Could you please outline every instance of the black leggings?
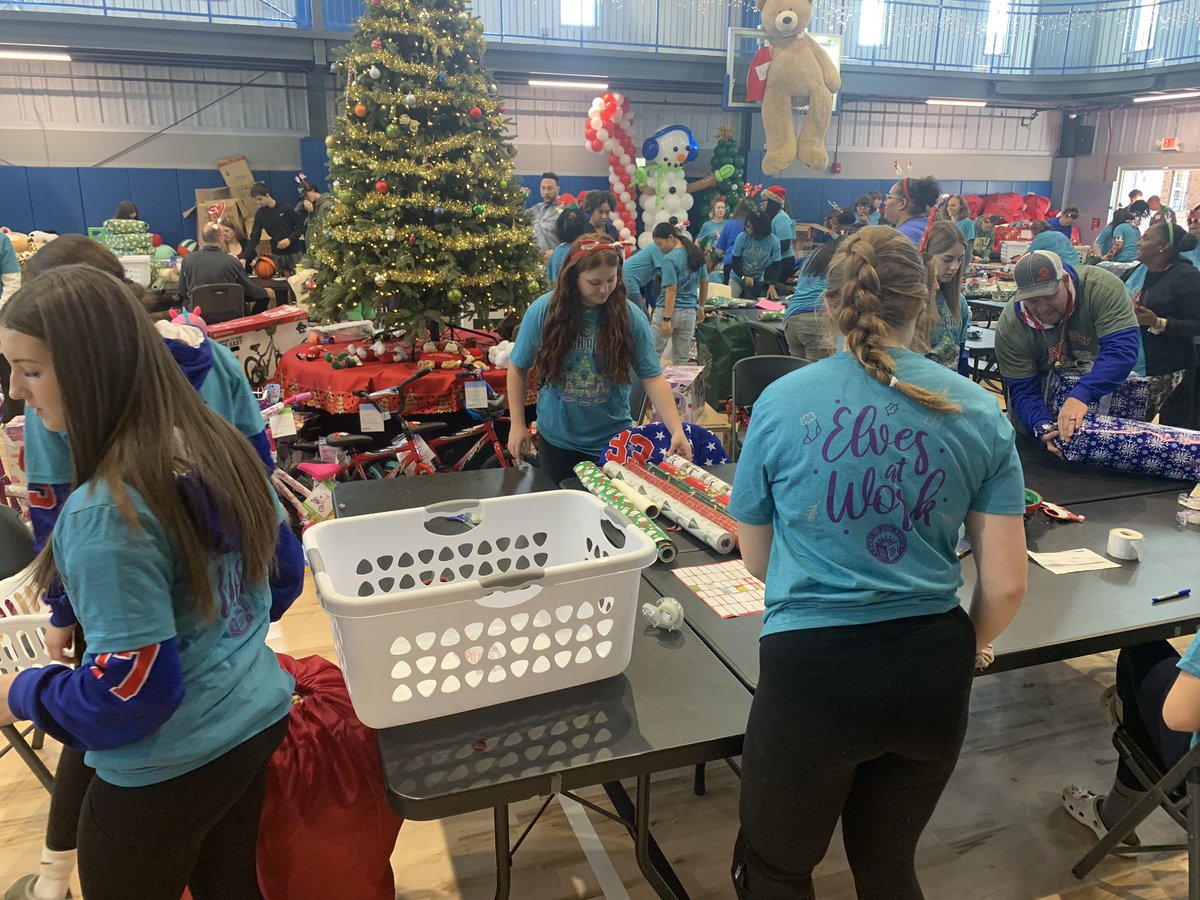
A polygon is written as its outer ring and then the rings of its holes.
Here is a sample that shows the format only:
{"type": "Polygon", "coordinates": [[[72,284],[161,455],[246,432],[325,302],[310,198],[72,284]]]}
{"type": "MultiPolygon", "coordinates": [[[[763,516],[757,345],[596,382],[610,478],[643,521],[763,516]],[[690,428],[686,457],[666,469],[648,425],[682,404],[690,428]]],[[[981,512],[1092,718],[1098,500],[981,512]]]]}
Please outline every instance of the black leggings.
{"type": "MultiPolygon", "coordinates": [[[[1170,730],[1163,721],[1163,704],[1179,673],[1179,654],[1165,640],[1122,648],[1117,661],[1117,690],[1122,702],[1124,725],[1134,739],[1158,764],[1164,773],[1186,755],[1193,735],[1170,730]]],[[[1118,762],[1117,779],[1129,789],[1140,791],[1145,790],[1123,759],[1118,762]]]]}
{"type": "MultiPolygon", "coordinates": [[[[95,770],[84,764],[84,752],[63,744],[55,774],[47,823],[46,845],[49,850],[66,851],[76,849],[81,809],[84,798],[95,774],[95,770]]],[[[86,652],[86,641],[82,627],[75,625],[73,643],[75,659],[82,660],[86,652]]]]}
{"type": "Polygon", "coordinates": [[[918,900],[923,897],[915,873],[915,847],[956,764],[966,727],[975,652],[975,631],[966,613],[958,607],[946,613],[863,625],[802,630],[768,635],[760,643],[761,672],[745,736],[740,813],[741,823],[731,871],[740,900],[806,900],[813,897],[812,871],[824,856],[838,819],[842,819],[844,846],[860,900],[918,900]]]}
{"type": "Polygon", "coordinates": [[[555,483],[556,489],[564,480],[574,477],[574,466],[580,462],[585,461],[596,462],[598,455],[558,447],[550,443],[544,435],[539,438],[538,453],[538,463],[542,472],[555,483]]]}
{"type": "Polygon", "coordinates": [[[266,791],[268,761],[287,733],[288,721],[286,717],[211,762],[187,774],[156,784],[134,788],[117,787],[96,776],[88,789],[80,815],[78,856],[81,885],[88,900],[178,900],[186,885],[196,900],[261,900],[255,860],[259,821],[266,791]]]}

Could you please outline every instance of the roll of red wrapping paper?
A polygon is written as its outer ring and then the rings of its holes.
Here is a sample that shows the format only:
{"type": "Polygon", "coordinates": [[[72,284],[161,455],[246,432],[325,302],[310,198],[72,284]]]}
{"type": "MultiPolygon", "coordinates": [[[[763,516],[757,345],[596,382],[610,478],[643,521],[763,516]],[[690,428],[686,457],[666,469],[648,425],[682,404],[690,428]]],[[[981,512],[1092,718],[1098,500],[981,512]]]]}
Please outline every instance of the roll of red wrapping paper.
{"type": "Polygon", "coordinates": [[[733,520],[729,518],[727,508],[720,504],[717,500],[706,493],[690,486],[684,481],[669,474],[656,464],[648,462],[643,468],[649,476],[659,482],[670,486],[678,490],[692,501],[689,505],[708,516],[716,522],[723,525],[722,518],[732,524],[733,520]]]}
{"type": "Polygon", "coordinates": [[[696,496],[694,489],[680,487],[668,478],[664,478],[653,471],[657,466],[652,464],[648,467],[628,461],[625,467],[651,483],[685,506],[723,530],[737,537],[737,523],[724,511],[696,496]]]}
{"type": "Polygon", "coordinates": [[[664,472],[682,481],[693,488],[711,498],[723,507],[728,507],[728,496],[717,494],[708,483],[697,478],[691,474],[671,464],[667,460],[663,460],[659,465],[664,472]]]}
{"type": "Polygon", "coordinates": [[[666,458],[666,462],[678,469],[689,474],[692,478],[705,483],[709,486],[712,496],[729,498],[732,493],[732,486],[710,472],[678,455],[671,455],[666,458]]]}

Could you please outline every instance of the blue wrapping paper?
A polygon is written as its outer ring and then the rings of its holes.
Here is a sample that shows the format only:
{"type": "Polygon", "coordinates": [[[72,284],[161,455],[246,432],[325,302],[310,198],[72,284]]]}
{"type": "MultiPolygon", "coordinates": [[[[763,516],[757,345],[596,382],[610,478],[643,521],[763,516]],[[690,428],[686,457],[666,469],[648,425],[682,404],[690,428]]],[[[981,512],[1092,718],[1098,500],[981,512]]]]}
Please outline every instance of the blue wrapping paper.
{"type": "MultiPolygon", "coordinates": [[[[1143,421],[1147,418],[1147,409],[1150,391],[1151,379],[1131,373],[1127,381],[1111,393],[1090,404],[1087,409],[1091,415],[1106,415],[1119,418],[1143,421]]],[[[1053,371],[1048,375],[1050,401],[1048,407],[1055,415],[1079,381],[1089,373],[1078,370],[1053,371]]]]}
{"type": "Polygon", "coordinates": [[[1106,466],[1121,470],[1190,481],[1200,480],[1200,432],[1101,415],[1088,415],[1070,442],[1060,444],[1066,460],[1106,466]]]}

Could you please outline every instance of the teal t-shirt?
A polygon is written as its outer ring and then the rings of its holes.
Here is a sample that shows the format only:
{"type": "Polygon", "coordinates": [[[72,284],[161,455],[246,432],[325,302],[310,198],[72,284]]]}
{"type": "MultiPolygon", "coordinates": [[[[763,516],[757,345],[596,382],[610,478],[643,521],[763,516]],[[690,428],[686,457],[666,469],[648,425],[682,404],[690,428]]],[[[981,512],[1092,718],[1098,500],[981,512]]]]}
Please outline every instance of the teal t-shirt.
{"type": "Polygon", "coordinates": [[[779,241],[774,235],[762,238],[754,238],[744,232],[738,235],[734,244],[733,257],[742,257],[742,273],[753,278],[761,278],[771,264],[781,259],[779,241]]]}
{"type": "Polygon", "coordinates": [[[788,303],[785,313],[785,318],[789,318],[797,314],[820,311],[824,308],[824,297],[827,287],[827,279],[823,277],[803,275],[803,271],[798,279],[796,288],[788,303]]]}
{"type": "Polygon", "coordinates": [[[966,341],[971,322],[970,310],[966,298],[960,293],[958,300],[958,323],[953,321],[949,305],[940,287],[937,293],[937,308],[938,318],[935,322],[930,335],[930,352],[926,354],[928,358],[950,369],[957,371],[963,345],[966,341]]]}
{"type": "Polygon", "coordinates": [[[559,274],[566,260],[569,244],[563,243],[559,243],[552,252],[547,262],[546,268],[547,280],[552,284],[557,282],[559,274]]]}
{"type": "Polygon", "coordinates": [[[703,223],[697,237],[697,242],[700,247],[704,249],[710,248],[715,242],[719,236],[725,222],[715,222],[708,220],[703,223]]]}
{"type": "Polygon", "coordinates": [[[652,242],[645,247],[635,252],[623,263],[622,272],[627,291],[632,296],[637,296],[641,294],[644,287],[653,281],[656,271],[662,267],[664,256],[655,244],[652,242]]]}
{"type": "Polygon", "coordinates": [[[882,220],[882,215],[881,210],[873,210],[868,217],[868,225],[879,225],[882,220]]]}
{"type": "Polygon", "coordinates": [[[1077,268],[1082,262],[1077,251],[1068,238],[1061,232],[1054,230],[1049,230],[1036,235],[1030,243],[1027,252],[1032,252],[1036,250],[1044,250],[1052,252],[1058,255],[1062,262],[1077,268]]]}
{"type": "Polygon", "coordinates": [[[698,307],[700,277],[708,277],[704,265],[692,269],[689,265],[686,252],[682,247],[678,247],[663,257],[662,272],[662,286],[663,290],[672,285],[676,286],[675,309],[694,309],[698,307]]]}
{"type": "Polygon", "coordinates": [[[722,268],[718,267],[711,270],[707,271],[706,275],[707,279],[710,283],[721,284],[726,284],[722,268]]]}
{"type": "Polygon", "coordinates": [[[954,224],[962,233],[969,248],[976,237],[974,221],[968,217],[963,219],[955,220],[954,224]]]}
{"type": "Polygon", "coordinates": [[[780,243],[781,247],[781,255],[793,255],[794,241],[796,237],[796,223],[789,213],[781,209],[773,218],[771,225],[773,234],[780,243]]]}
{"type": "Polygon", "coordinates": [[[992,394],[970,381],[911,351],[891,347],[896,377],[945,394],[963,408],[961,413],[938,414],[871,378],[852,355],[843,352],[787,375],[770,385],[755,404],[746,442],[739,459],[729,513],[740,522],[775,527],[766,582],[763,635],[790,630],[860,624],[949,611],[959,604],[957,592],[963,581],[955,550],[961,525],[969,511],[1016,516],[1024,513],[1023,478],[1012,429],[992,394]]]}
{"type": "MultiPolygon", "coordinates": [[[[15,274],[21,271],[18,257],[10,240],[6,234],[0,232],[0,275],[15,274]]],[[[0,299],[3,299],[4,291],[3,283],[0,283],[0,299]]]]}
{"type": "Polygon", "coordinates": [[[1113,258],[1113,262],[1132,262],[1136,260],[1138,245],[1141,235],[1137,228],[1129,223],[1123,223],[1114,229],[1113,239],[1122,238],[1124,242],[1122,248],[1113,258]]]}
{"type": "MultiPolygon", "coordinates": [[[[239,365],[237,359],[229,349],[213,341],[209,341],[213,363],[197,392],[210,408],[248,438],[254,438],[263,431],[264,425],[259,406],[239,365]]],[[[27,407],[25,415],[25,452],[27,480],[32,483],[51,484],[68,484],[73,482],[73,466],[66,432],[50,432],[35,411],[27,407]]]]}
{"type": "MultiPolygon", "coordinates": [[[[603,307],[584,307],[580,329],[564,364],[562,381],[541,386],[537,399],[537,423],[539,432],[556,447],[598,456],[613,436],[631,426],[630,409],[631,384],[609,380],[596,356],[596,342],[603,307]]],[[[542,333],[552,294],[546,293],[533,302],[525,313],[510,360],[518,368],[528,370],[533,366],[541,343],[542,333]]],[[[646,315],[631,302],[626,300],[629,332],[633,345],[633,374],[642,379],[658,376],[662,371],[646,315]]]]}
{"type": "MultiPolygon", "coordinates": [[[[1124,280],[1125,289],[1132,302],[1137,303],[1141,292],[1144,286],[1147,271],[1145,265],[1139,265],[1130,271],[1124,280]]],[[[1139,353],[1132,372],[1142,376],[1146,374],[1146,365],[1144,345],[1141,329],[1139,327],[1139,353]]],[[[1196,338],[1197,342],[1200,342],[1200,338],[1196,338]]]]}
{"type": "Polygon", "coordinates": [[[167,534],[138,493],[128,490],[140,528],[132,530],[118,511],[106,482],[89,482],[69,496],[53,532],[53,549],[61,577],[87,638],[89,653],[122,652],[175,638],[180,652],[184,689],[183,701],[163,726],[143,739],[113,749],[89,751],[84,759],[106,782],[129,788],[162,782],[200,768],[289,714],[294,683],[266,644],[271,597],[266,577],[256,587],[243,582],[241,555],[234,552],[211,556],[207,565],[214,596],[215,617],[210,623],[194,612],[184,567],[167,534]]]}

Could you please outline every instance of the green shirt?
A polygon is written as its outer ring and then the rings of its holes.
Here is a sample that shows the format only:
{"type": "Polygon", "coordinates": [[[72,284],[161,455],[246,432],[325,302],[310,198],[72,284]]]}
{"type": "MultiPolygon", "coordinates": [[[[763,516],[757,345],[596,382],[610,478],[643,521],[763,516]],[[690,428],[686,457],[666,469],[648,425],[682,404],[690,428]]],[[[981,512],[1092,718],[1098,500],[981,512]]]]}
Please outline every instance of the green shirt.
{"type": "Polygon", "coordinates": [[[1078,269],[1079,280],[1074,311],[1066,323],[1066,335],[1061,324],[1040,332],[1021,321],[1015,301],[1007,305],[997,322],[996,353],[1001,373],[1007,379],[1023,379],[1048,372],[1055,368],[1080,368],[1097,358],[1100,352],[1099,339],[1117,331],[1138,326],[1132,305],[1119,278],[1098,267],[1083,266],[1078,269]]]}

